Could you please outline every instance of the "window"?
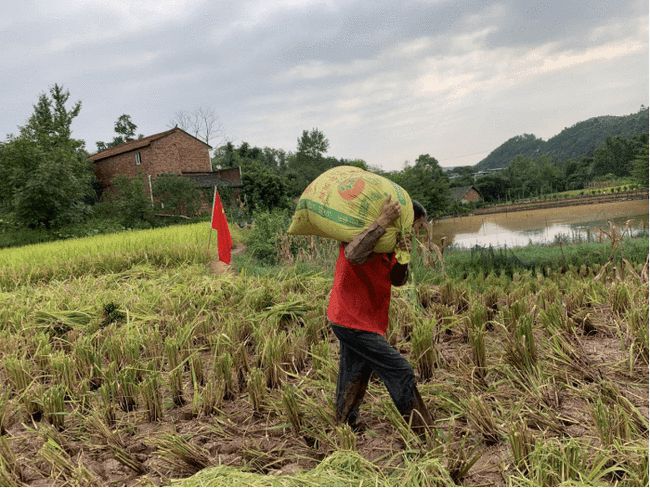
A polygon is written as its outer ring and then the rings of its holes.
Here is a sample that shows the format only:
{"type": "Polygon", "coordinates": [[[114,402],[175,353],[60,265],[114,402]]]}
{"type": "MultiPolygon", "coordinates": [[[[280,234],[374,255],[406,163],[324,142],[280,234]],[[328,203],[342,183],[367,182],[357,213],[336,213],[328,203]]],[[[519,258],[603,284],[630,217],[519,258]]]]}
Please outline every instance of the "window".
{"type": "Polygon", "coordinates": [[[141,163],[141,154],[138,150],[135,155],[135,163],[136,165],[140,165],[141,163]]]}

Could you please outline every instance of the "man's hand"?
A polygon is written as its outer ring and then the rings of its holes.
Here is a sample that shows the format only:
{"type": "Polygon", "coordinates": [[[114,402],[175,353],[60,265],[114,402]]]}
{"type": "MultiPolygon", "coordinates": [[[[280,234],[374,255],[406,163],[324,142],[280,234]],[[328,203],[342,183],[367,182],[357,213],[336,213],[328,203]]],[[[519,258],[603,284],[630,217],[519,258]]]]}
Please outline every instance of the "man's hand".
{"type": "Polygon", "coordinates": [[[396,247],[398,249],[404,250],[410,254],[412,250],[411,241],[412,237],[409,233],[409,235],[399,234],[397,238],[396,247]]]}
{"type": "Polygon", "coordinates": [[[401,208],[399,202],[392,202],[390,195],[384,202],[380,215],[376,221],[379,225],[385,229],[391,224],[400,216],[401,212],[401,208]]]}

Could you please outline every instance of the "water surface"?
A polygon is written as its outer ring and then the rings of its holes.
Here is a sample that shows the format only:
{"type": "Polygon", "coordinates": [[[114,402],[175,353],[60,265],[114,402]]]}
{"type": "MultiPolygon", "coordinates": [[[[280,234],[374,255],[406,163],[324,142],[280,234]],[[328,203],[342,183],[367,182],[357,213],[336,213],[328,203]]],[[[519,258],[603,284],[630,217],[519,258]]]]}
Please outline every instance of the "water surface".
{"type": "Polygon", "coordinates": [[[622,233],[632,236],[648,232],[648,202],[644,200],[629,201],[522,211],[444,219],[434,223],[433,230],[435,242],[439,242],[441,238],[446,237],[448,243],[460,248],[470,248],[477,245],[499,247],[504,246],[513,247],[524,246],[529,244],[550,243],[560,240],[565,241],[575,241],[584,240],[597,241],[606,237],[602,231],[609,232],[609,222],[613,222],[622,233]]]}

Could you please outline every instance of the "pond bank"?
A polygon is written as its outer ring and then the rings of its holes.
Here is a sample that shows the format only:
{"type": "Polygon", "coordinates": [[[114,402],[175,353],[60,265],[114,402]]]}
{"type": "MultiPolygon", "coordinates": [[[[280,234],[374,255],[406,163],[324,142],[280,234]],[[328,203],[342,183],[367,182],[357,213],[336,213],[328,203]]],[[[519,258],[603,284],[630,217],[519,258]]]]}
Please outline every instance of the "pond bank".
{"type": "MultiPolygon", "coordinates": [[[[625,192],[603,195],[593,195],[554,200],[539,201],[524,203],[518,203],[507,205],[498,205],[477,209],[470,215],[481,215],[522,211],[527,210],[553,208],[572,206],[635,200],[647,200],[649,195],[647,189],[639,191],[625,192]]],[[[450,216],[441,219],[455,218],[450,216]]]]}

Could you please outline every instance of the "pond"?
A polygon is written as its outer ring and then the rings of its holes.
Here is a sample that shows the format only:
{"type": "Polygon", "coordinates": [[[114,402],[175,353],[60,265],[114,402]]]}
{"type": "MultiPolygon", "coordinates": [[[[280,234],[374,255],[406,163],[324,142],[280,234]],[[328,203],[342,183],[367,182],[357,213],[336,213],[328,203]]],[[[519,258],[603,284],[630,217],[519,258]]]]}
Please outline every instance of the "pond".
{"type": "Polygon", "coordinates": [[[648,233],[648,201],[644,200],[629,201],[564,207],[461,217],[440,220],[433,224],[434,242],[439,243],[441,238],[446,237],[447,245],[452,245],[457,248],[470,248],[476,246],[513,247],[554,242],[597,241],[605,237],[601,231],[609,231],[609,222],[614,223],[625,236],[633,236],[648,233]]]}

